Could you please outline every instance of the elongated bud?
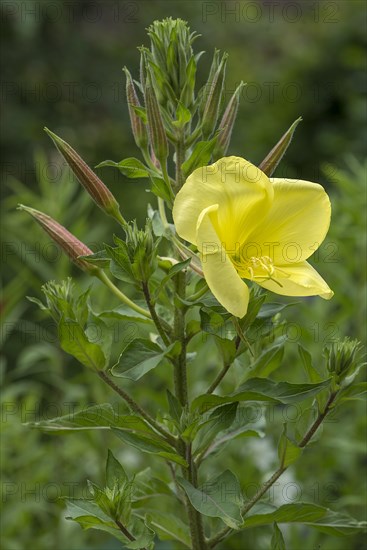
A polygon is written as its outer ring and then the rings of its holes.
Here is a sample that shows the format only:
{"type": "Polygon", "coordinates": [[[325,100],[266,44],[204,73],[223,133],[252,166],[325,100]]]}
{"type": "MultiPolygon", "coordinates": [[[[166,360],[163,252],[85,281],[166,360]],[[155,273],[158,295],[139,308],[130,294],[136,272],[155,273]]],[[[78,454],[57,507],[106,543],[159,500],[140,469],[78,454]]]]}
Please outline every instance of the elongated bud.
{"type": "Polygon", "coordinates": [[[151,78],[148,72],[146,83],[145,92],[145,100],[147,112],[149,134],[150,138],[150,142],[155,155],[161,164],[161,165],[165,163],[168,156],[168,143],[163,121],[151,78]]]}
{"type": "Polygon", "coordinates": [[[225,72],[228,54],[223,54],[221,61],[218,68],[213,77],[213,79],[209,84],[209,88],[202,119],[202,131],[204,138],[208,138],[213,131],[216,125],[218,117],[220,104],[222,99],[223,85],[225,76],[225,72]]]}
{"type": "Polygon", "coordinates": [[[302,117],[299,117],[291,126],[265,158],[260,164],[259,167],[264,173],[270,177],[274,172],[279,163],[284,155],[292,139],[295,130],[300,121],[302,121],[302,117]]]}
{"type": "Polygon", "coordinates": [[[137,114],[134,109],[134,107],[141,107],[135,88],[131,75],[128,69],[125,66],[123,70],[124,70],[126,77],[126,92],[128,107],[133,135],[136,143],[138,147],[142,149],[146,149],[148,143],[147,130],[145,125],[141,118],[137,114]]]}
{"type": "Polygon", "coordinates": [[[113,217],[124,226],[126,223],[121,214],[117,200],[106,186],[82,159],[74,149],[67,143],[48,129],[44,128],[46,132],[53,141],[58,149],[79,181],[97,204],[104,212],[113,217]]]}
{"type": "Polygon", "coordinates": [[[218,127],[219,133],[213,155],[215,158],[219,158],[224,157],[228,149],[234,125],[236,118],[239,105],[239,96],[241,91],[244,86],[242,81],[235,91],[228,104],[218,127]]]}
{"type": "Polygon", "coordinates": [[[68,256],[78,267],[84,271],[94,274],[98,272],[98,268],[79,258],[79,256],[85,256],[92,255],[93,251],[88,248],[85,244],[80,241],[64,227],[49,216],[35,209],[19,204],[17,209],[25,211],[31,215],[51,238],[57,243],[68,256]]]}
{"type": "Polygon", "coordinates": [[[205,108],[208,91],[212,82],[213,82],[214,76],[219,66],[219,62],[220,50],[215,48],[214,52],[211,66],[207,82],[200,90],[198,96],[198,98],[200,95],[200,99],[199,112],[201,119],[205,108]]]}

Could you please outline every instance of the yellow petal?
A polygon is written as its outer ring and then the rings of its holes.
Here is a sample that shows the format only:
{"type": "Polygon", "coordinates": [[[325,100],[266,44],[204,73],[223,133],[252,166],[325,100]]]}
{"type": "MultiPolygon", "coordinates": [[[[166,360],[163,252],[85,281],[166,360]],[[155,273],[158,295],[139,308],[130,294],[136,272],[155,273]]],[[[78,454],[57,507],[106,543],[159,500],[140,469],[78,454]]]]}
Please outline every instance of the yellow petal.
{"type": "Polygon", "coordinates": [[[275,178],[271,180],[274,188],[274,198],[271,208],[266,217],[258,227],[253,230],[241,252],[241,256],[246,260],[250,256],[269,256],[277,266],[302,262],[312,255],[324,240],[330,224],[331,210],[330,201],[325,191],[321,185],[307,181],[295,180],[287,180],[275,178]]]}
{"type": "Polygon", "coordinates": [[[232,315],[241,318],[246,314],[249,300],[249,291],[247,286],[241,279],[232,263],[228,257],[217,235],[213,224],[218,212],[218,205],[212,205],[207,208],[201,213],[197,228],[197,239],[202,265],[204,275],[209,287],[216,298],[232,315]]]}
{"type": "Polygon", "coordinates": [[[325,299],[331,299],[334,293],[319,274],[308,262],[304,262],[293,264],[279,268],[276,267],[273,276],[273,280],[269,279],[263,280],[259,279],[255,279],[257,284],[277,294],[288,296],[319,296],[325,299]]]}
{"type": "Polygon", "coordinates": [[[273,188],[268,177],[254,165],[239,157],[225,157],[210,166],[205,166],[194,171],[188,178],[182,188],[176,196],[173,209],[173,217],[177,232],[180,236],[191,243],[196,244],[196,223],[202,211],[213,204],[218,204],[218,224],[216,228],[220,238],[227,248],[231,249],[239,242],[243,242],[256,224],[260,223],[269,210],[273,196],[273,188]]]}

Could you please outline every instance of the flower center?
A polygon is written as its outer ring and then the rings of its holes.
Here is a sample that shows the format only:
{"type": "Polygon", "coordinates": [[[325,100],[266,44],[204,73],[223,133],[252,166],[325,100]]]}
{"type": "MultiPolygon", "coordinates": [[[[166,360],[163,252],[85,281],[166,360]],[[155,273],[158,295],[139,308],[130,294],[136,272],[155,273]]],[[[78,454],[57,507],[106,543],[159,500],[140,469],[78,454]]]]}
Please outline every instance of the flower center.
{"type": "Polygon", "coordinates": [[[253,256],[246,259],[242,258],[238,255],[231,255],[231,260],[240,276],[254,281],[264,280],[272,280],[280,286],[282,286],[279,282],[275,280],[274,276],[276,268],[275,268],[273,260],[268,256],[258,256],[260,257],[253,256]]]}

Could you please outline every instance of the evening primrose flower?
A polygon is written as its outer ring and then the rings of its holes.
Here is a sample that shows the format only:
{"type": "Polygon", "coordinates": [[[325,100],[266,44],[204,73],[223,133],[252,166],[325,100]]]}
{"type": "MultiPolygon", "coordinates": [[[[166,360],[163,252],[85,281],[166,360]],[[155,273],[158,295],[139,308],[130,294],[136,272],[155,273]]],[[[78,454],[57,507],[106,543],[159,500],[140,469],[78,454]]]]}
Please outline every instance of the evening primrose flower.
{"type": "Polygon", "coordinates": [[[257,167],[242,158],[233,156],[223,158],[211,165],[197,169],[188,178],[176,197],[173,209],[173,217],[178,235],[197,247],[205,278],[216,299],[231,313],[240,318],[246,314],[249,298],[249,290],[243,279],[250,280],[275,293],[288,296],[312,296],[317,295],[329,300],[334,294],[317,271],[306,261],[324,240],[330,224],[331,207],[328,196],[321,185],[307,181],[278,178],[269,178],[257,167]]]}

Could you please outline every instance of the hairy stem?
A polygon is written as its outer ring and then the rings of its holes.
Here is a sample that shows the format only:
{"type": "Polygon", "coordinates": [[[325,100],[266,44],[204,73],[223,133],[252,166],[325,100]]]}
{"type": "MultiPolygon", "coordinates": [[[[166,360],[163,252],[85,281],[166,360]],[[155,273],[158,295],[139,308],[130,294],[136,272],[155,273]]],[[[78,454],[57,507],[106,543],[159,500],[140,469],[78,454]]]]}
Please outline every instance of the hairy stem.
{"type": "Polygon", "coordinates": [[[170,341],[162,325],[160,318],[159,318],[151,299],[148,283],[143,281],[142,288],[145,298],[151,317],[154,322],[158,332],[166,346],[170,345],[170,341]]]}
{"type": "MultiPolygon", "coordinates": [[[[125,537],[130,541],[135,541],[136,539],[129,531],[119,520],[115,520],[115,522],[118,527],[125,537]]],[[[146,548],[144,547],[140,549],[142,550],[146,550],[146,548]]]]}
{"type": "MultiPolygon", "coordinates": [[[[174,333],[175,339],[181,343],[181,351],[175,362],[174,378],[175,390],[176,395],[182,406],[186,405],[188,401],[187,374],[186,371],[186,346],[185,323],[185,315],[184,306],[178,302],[175,307],[174,322],[174,333]]],[[[175,277],[175,290],[178,297],[184,299],[186,294],[186,275],[184,271],[180,271],[175,277]]]]}
{"type": "Polygon", "coordinates": [[[182,186],[184,182],[184,176],[182,170],[182,164],[184,163],[185,159],[185,148],[184,144],[182,140],[178,140],[175,150],[176,156],[176,188],[178,192],[182,186]]]}
{"type": "Polygon", "coordinates": [[[165,438],[167,442],[176,447],[176,439],[157,423],[136,401],[124,390],[117,385],[108,375],[105,371],[97,371],[98,376],[118,394],[127,403],[131,410],[142,417],[158,432],[165,438]]]}
{"type": "MultiPolygon", "coordinates": [[[[175,339],[181,343],[180,355],[176,358],[174,368],[174,375],[175,393],[182,406],[188,405],[188,394],[186,364],[186,343],[185,320],[185,310],[182,304],[177,301],[175,305],[174,328],[174,333],[175,339]]],[[[185,502],[189,523],[192,545],[192,550],[206,550],[206,545],[203,524],[201,515],[192,505],[187,496],[185,496],[185,502]]],[[[191,445],[180,440],[180,451],[187,461],[189,465],[188,469],[183,468],[183,475],[194,487],[198,487],[196,466],[192,458],[191,445]]],[[[186,275],[185,271],[181,271],[175,277],[175,290],[178,298],[185,299],[186,293],[186,275]]]]}
{"type": "MultiPolygon", "coordinates": [[[[304,436],[298,446],[303,449],[310,441],[331,409],[338,392],[334,391],[330,395],[323,411],[319,413],[316,419],[304,436]]],[[[284,467],[280,466],[274,473],[264,484],[254,496],[254,497],[245,504],[241,511],[242,516],[244,517],[271,487],[277,480],[287,469],[289,467],[284,467]]],[[[214,548],[219,543],[235,532],[229,526],[220,531],[208,541],[209,548],[214,548]]]]}

